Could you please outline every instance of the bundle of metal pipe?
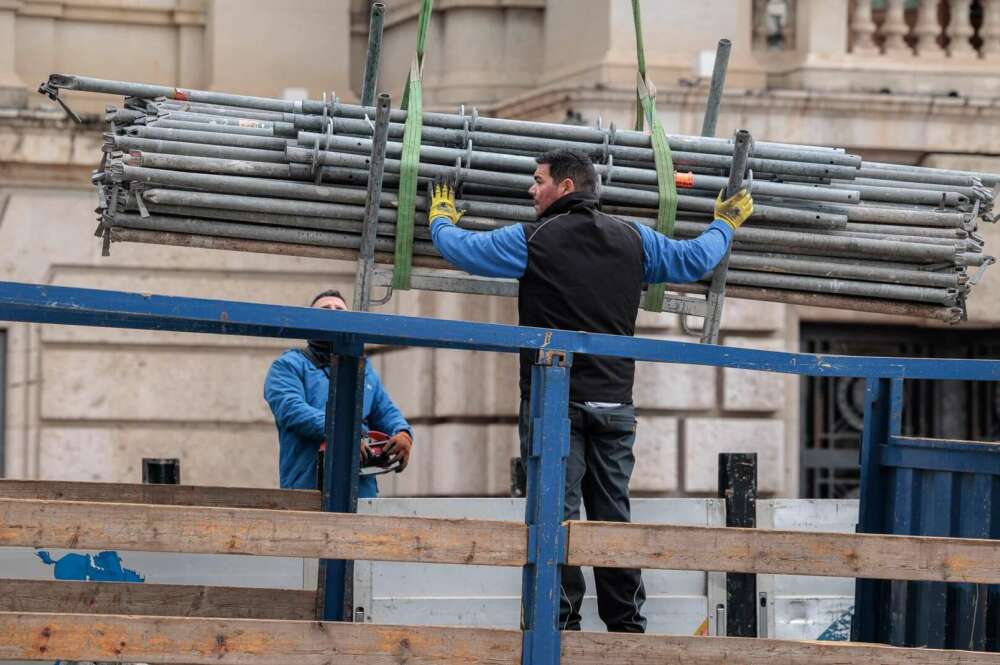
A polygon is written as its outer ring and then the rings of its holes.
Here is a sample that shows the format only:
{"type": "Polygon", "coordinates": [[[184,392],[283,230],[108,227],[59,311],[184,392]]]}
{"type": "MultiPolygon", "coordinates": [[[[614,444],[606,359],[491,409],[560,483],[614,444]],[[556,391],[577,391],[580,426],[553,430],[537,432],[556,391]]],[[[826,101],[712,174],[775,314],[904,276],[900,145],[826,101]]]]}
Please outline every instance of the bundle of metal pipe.
{"type": "MultiPolygon", "coordinates": [[[[125,96],[122,110],[109,108],[104,160],[93,176],[100,193],[100,232],[106,239],[216,247],[342,258],[355,256],[361,242],[374,135],[374,109],[336,101],[290,101],[53,74],[41,89],[51,95],[60,88],[125,96]]],[[[737,232],[727,281],[744,297],[955,320],[962,316],[968,291],[991,261],[976,230],[979,220],[992,221],[993,188],[1000,176],[866,162],[839,149],[757,141],[748,164],[756,209],[751,221],[737,232]]],[[[642,132],[484,117],[458,113],[424,113],[418,172],[419,192],[430,179],[445,176],[458,183],[464,226],[482,231],[535,218],[528,194],[537,154],[555,148],[572,148],[589,154],[596,166],[604,210],[653,227],[661,198],[650,137],[642,132]]],[[[694,238],[710,223],[717,194],[726,184],[734,143],[724,139],[668,135],[678,185],[676,237],[694,238]]],[[[395,243],[405,112],[392,110],[388,118],[375,252],[390,263],[395,243]]],[[[418,195],[413,250],[415,266],[447,267],[429,241],[424,199],[418,195]]]]}

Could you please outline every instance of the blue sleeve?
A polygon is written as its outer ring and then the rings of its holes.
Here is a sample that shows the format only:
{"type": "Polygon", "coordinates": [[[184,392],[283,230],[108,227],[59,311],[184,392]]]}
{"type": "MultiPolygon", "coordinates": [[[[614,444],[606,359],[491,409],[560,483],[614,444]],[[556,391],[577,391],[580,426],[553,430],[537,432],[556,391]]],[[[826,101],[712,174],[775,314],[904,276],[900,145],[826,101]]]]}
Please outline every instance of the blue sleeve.
{"type": "Polygon", "coordinates": [[[644,280],[650,283],[670,282],[677,283],[684,283],[696,281],[717,265],[724,256],[734,233],[729,225],[722,221],[716,220],[698,237],[687,240],[673,240],[642,224],[636,224],[642,238],[644,254],[644,280]]]}
{"type": "Polygon", "coordinates": [[[393,435],[401,431],[405,431],[409,433],[412,441],[413,437],[412,429],[386,391],[377,373],[372,367],[370,363],[366,363],[366,390],[370,390],[372,395],[371,407],[367,417],[368,425],[370,429],[393,435]]]}
{"type": "Polygon", "coordinates": [[[476,232],[462,229],[443,218],[437,218],[431,223],[432,242],[444,258],[457,267],[471,274],[489,277],[521,278],[527,266],[527,245],[522,224],[515,224],[488,232],[476,232]]]}
{"type": "Polygon", "coordinates": [[[273,363],[267,375],[264,386],[264,397],[271,409],[278,427],[295,433],[303,438],[321,440],[325,437],[325,412],[308,404],[305,398],[305,384],[301,366],[295,363],[286,356],[282,356],[273,363]]]}

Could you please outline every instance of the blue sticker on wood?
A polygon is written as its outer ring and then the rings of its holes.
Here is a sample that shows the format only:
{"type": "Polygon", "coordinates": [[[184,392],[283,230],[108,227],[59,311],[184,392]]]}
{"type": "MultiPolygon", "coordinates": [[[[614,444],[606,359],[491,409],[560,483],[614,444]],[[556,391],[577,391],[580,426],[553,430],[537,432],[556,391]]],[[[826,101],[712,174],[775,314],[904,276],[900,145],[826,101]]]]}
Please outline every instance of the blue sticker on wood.
{"type": "Polygon", "coordinates": [[[123,567],[121,557],[114,551],[104,551],[95,555],[74,553],[69,553],[55,560],[51,556],[48,551],[40,550],[35,553],[45,564],[54,566],[54,577],[58,580],[112,582],[144,582],[144,577],[136,571],[123,567]]]}

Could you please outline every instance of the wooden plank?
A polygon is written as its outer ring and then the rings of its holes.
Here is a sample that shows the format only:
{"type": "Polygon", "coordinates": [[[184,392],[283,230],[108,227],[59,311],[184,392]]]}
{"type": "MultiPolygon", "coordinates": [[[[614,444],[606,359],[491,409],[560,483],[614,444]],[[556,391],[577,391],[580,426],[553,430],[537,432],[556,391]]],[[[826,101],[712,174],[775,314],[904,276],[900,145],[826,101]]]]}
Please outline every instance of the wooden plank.
{"type": "Polygon", "coordinates": [[[260,488],[237,488],[182,485],[158,485],[93,482],[22,480],[0,479],[0,497],[7,498],[77,501],[88,501],[166,505],[178,505],[311,511],[318,511],[320,507],[320,494],[314,490],[284,490],[260,488]]]}
{"type": "Polygon", "coordinates": [[[584,565],[689,570],[959,582],[1000,583],[1000,542],[993,540],[917,537],[889,535],[781,531],[752,529],[693,527],[595,522],[569,522],[568,565],[584,565]]]}
{"type": "Polygon", "coordinates": [[[0,612],[46,612],[230,618],[259,619],[310,620],[315,618],[316,590],[275,589],[104,582],[51,581],[0,579],[0,612]]]}
{"type": "MultiPolygon", "coordinates": [[[[210,664],[222,662],[237,665],[363,665],[519,665],[522,633],[512,630],[448,627],[392,626],[367,624],[253,620],[0,612],[0,660],[58,660],[210,664]]],[[[715,665],[726,663],[752,665],[999,665],[1000,654],[993,653],[902,648],[841,642],[798,642],[763,639],[611,634],[592,632],[563,632],[561,650],[562,662],[578,665],[715,665]]]]}
{"type": "Polygon", "coordinates": [[[0,498],[0,546],[55,547],[71,549],[111,549],[133,551],[242,554],[335,559],[352,559],[513,566],[524,566],[527,554],[527,526],[514,522],[385,516],[314,512],[30,500],[0,498]]]}
{"type": "Polygon", "coordinates": [[[717,665],[725,663],[746,665],[1000,665],[1000,653],[937,650],[921,648],[904,648],[848,642],[790,641],[748,638],[635,635],[589,632],[562,632],[561,662],[576,665],[717,665]]]}
{"type": "Polygon", "coordinates": [[[520,631],[453,627],[412,627],[330,622],[262,621],[234,619],[196,619],[107,615],[0,613],[0,660],[26,660],[113,661],[130,662],[253,665],[401,665],[520,665],[521,639],[520,631]]]}

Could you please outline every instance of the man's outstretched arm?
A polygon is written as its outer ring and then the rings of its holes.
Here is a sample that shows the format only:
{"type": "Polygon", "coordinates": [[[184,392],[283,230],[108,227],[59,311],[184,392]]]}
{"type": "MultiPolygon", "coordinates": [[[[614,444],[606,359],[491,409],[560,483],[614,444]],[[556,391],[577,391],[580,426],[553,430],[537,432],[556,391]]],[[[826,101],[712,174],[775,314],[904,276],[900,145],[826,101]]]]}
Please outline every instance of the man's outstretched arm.
{"type": "Polygon", "coordinates": [[[636,224],[642,238],[644,254],[644,280],[649,283],[671,282],[676,283],[684,283],[696,281],[717,265],[724,255],[734,232],[723,222],[715,221],[697,238],[686,240],[673,240],[642,224],[636,224]]]}
{"type": "Polygon", "coordinates": [[[444,258],[457,267],[471,274],[492,277],[520,278],[524,273],[527,263],[527,245],[521,223],[488,232],[476,232],[459,228],[445,218],[439,217],[432,220],[431,229],[433,243],[444,258]]]}
{"type": "Polygon", "coordinates": [[[721,192],[715,206],[715,221],[700,235],[693,239],[679,241],[671,239],[641,224],[636,224],[642,238],[644,254],[644,280],[650,283],[668,282],[683,283],[696,281],[717,265],[724,256],[736,230],[753,213],[753,201],[747,189],[741,189],[737,194],[723,201],[721,192]]]}
{"type": "Polygon", "coordinates": [[[428,216],[431,221],[432,242],[446,260],[469,273],[489,277],[521,278],[527,266],[527,244],[522,225],[516,224],[488,232],[474,232],[458,228],[457,223],[464,213],[457,210],[454,204],[454,193],[448,184],[436,183],[433,188],[428,216]]]}

